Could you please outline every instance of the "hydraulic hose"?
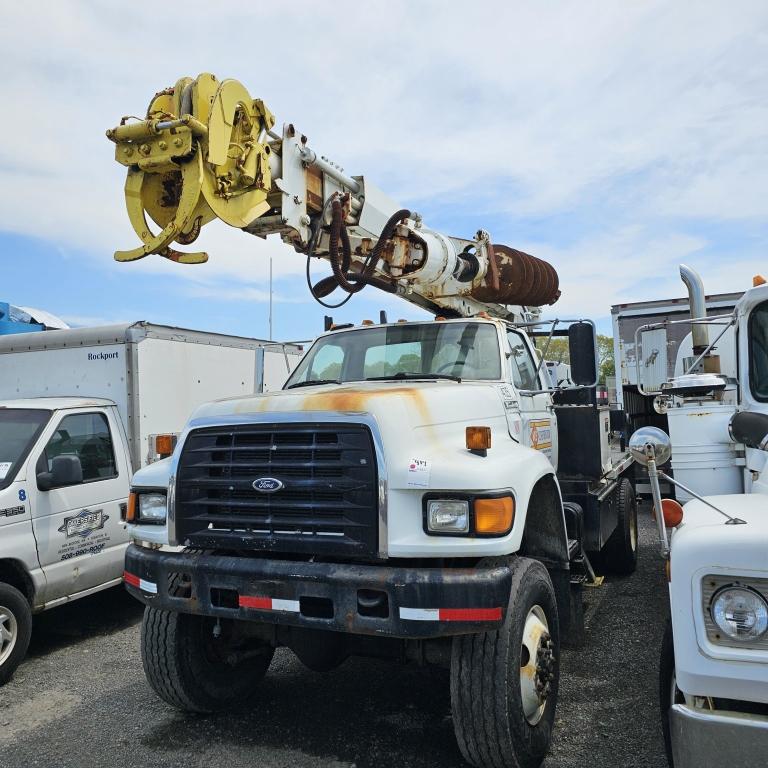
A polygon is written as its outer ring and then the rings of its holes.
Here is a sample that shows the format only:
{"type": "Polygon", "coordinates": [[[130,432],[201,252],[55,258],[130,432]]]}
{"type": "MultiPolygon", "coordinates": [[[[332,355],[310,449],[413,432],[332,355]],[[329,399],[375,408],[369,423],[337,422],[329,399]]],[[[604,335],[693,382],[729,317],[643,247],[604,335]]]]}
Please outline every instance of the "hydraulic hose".
{"type": "Polygon", "coordinates": [[[377,243],[367,257],[359,272],[351,271],[351,246],[348,233],[343,218],[343,206],[340,198],[333,198],[332,203],[332,216],[330,228],[329,259],[333,274],[312,286],[309,275],[309,267],[310,259],[313,254],[320,225],[320,220],[311,239],[307,254],[307,281],[313,296],[318,303],[329,308],[335,308],[346,302],[355,293],[359,292],[368,284],[390,293],[396,293],[397,289],[395,285],[374,277],[376,266],[388,242],[392,237],[399,223],[412,215],[408,209],[400,209],[388,219],[383,228],[377,243]],[[342,288],[348,295],[339,305],[329,305],[321,300],[337,287],[342,288]]]}

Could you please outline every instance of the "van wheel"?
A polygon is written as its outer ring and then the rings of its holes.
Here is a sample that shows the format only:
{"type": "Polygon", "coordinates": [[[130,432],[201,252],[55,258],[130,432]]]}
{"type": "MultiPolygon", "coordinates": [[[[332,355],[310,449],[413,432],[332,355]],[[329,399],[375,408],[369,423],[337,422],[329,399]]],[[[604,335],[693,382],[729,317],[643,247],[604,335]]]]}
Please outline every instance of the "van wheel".
{"type": "Polygon", "coordinates": [[[32,622],[32,616],[29,604],[23,594],[15,588],[5,583],[0,583],[0,685],[7,683],[26,654],[31,636],[32,622]]]}
{"type": "Polygon", "coordinates": [[[626,477],[619,481],[613,501],[617,506],[617,525],[616,529],[604,547],[601,560],[606,571],[621,575],[628,575],[636,571],[638,543],[637,504],[632,484],[626,477]]]}
{"type": "Polygon", "coordinates": [[[451,704],[456,737],[464,759],[478,768],[497,768],[503,766],[534,768],[542,763],[550,744],[559,685],[559,627],[555,593],[547,571],[540,562],[516,556],[510,563],[512,574],[511,598],[503,625],[496,631],[454,637],[451,667],[451,704]]]}
{"type": "Polygon", "coordinates": [[[157,694],[169,704],[184,711],[203,713],[225,710],[248,701],[256,692],[257,687],[269,668],[274,652],[272,647],[238,632],[240,622],[223,619],[218,622],[211,618],[154,609],[147,607],[144,614],[141,633],[141,653],[144,670],[148,681],[157,694]]]}

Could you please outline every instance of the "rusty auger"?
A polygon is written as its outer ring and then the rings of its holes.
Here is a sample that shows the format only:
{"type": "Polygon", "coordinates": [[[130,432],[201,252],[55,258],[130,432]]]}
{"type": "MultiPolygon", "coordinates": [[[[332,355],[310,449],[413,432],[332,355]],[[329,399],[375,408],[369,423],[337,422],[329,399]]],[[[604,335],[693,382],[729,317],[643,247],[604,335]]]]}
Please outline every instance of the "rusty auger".
{"type": "Polygon", "coordinates": [[[155,94],[147,111],[146,119],[129,122],[130,118],[123,118],[119,126],[107,131],[107,137],[116,144],[115,160],[128,168],[125,190],[126,205],[131,223],[142,243],[138,248],[114,253],[117,261],[132,261],[154,253],[180,263],[204,263],[208,257],[205,252],[180,252],[170,247],[173,242],[188,244],[194,242],[203,226],[218,217],[231,226],[244,228],[271,208],[266,199],[271,189],[270,148],[265,139],[274,124],[274,117],[260,100],[253,100],[243,85],[234,80],[218,81],[212,74],[204,73],[196,79],[182,78],[172,87],[155,94]],[[148,218],[161,228],[156,234],[148,223],[148,218]]]}

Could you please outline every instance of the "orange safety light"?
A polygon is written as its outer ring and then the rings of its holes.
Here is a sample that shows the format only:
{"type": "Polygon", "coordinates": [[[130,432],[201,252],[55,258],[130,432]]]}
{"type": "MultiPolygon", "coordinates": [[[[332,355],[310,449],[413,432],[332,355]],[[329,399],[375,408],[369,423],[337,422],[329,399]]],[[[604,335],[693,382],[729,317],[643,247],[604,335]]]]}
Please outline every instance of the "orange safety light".
{"type": "Polygon", "coordinates": [[[374,322],[372,320],[368,319],[364,319],[362,322],[362,326],[370,326],[374,325],[374,322]]]}
{"type": "Polygon", "coordinates": [[[170,456],[173,452],[176,441],[176,436],[172,434],[159,434],[155,436],[155,450],[156,454],[164,458],[170,456]]]}
{"type": "Polygon", "coordinates": [[[666,528],[676,528],[683,521],[683,509],[678,501],[671,499],[662,499],[662,512],[666,528]]]}
{"type": "Polygon", "coordinates": [[[505,535],[511,530],[514,520],[514,500],[510,495],[499,498],[486,498],[476,499],[474,503],[474,513],[475,533],[482,535],[494,534],[499,535],[505,535]]]}
{"type": "Polygon", "coordinates": [[[129,492],[125,521],[129,523],[133,523],[137,521],[138,499],[137,494],[133,492],[129,492]]]}
{"type": "Polygon", "coordinates": [[[766,279],[763,276],[758,274],[753,277],[753,287],[756,287],[767,283],[766,279]]]}
{"type": "Polygon", "coordinates": [[[471,451],[485,451],[491,448],[491,428],[487,426],[468,426],[466,429],[466,448],[471,451]]]}

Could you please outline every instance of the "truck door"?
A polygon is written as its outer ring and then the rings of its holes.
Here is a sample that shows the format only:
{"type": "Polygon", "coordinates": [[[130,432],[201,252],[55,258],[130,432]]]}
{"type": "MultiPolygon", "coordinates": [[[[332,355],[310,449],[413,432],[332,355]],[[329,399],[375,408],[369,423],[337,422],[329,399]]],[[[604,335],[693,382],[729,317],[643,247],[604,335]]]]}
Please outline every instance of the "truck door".
{"type": "Polygon", "coordinates": [[[39,560],[47,579],[46,602],[89,589],[121,576],[123,555],[127,539],[120,512],[128,492],[128,471],[122,455],[122,443],[112,418],[102,410],[63,412],[33,466],[37,474],[52,471],[54,458],[58,456],[77,456],[82,468],[82,483],[43,490],[38,487],[32,520],[38,547],[39,560]]]}
{"type": "MultiPolygon", "coordinates": [[[[556,469],[557,465],[557,426],[550,393],[545,392],[536,394],[525,394],[525,390],[531,391],[543,389],[543,376],[536,374],[537,364],[524,334],[508,328],[507,335],[509,346],[509,361],[511,380],[520,393],[520,436],[512,434],[523,443],[545,454],[556,469]]],[[[508,418],[515,416],[508,411],[508,418]]]]}

